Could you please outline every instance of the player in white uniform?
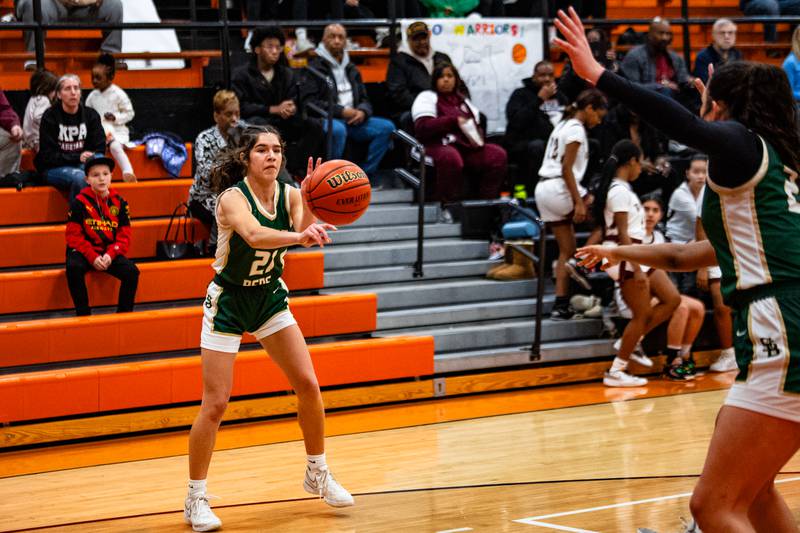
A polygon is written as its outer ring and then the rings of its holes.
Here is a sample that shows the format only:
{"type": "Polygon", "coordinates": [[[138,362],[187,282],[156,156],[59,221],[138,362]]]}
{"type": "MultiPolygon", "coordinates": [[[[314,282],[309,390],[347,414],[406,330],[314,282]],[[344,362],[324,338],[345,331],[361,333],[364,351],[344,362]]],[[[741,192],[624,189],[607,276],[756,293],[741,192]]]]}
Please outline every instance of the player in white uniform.
{"type": "Polygon", "coordinates": [[[587,89],[580,94],[574,103],[567,107],[562,118],[549,137],[542,166],[539,171],[540,178],[535,190],[536,205],[542,219],[552,230],[558,244],[559,252],[556,269],[556,302],[550,317],[554,319],[570,319],[574,313],[569,307],[569,274],[565,265],[575,252],[576,247],[573,223],[581,223],[586,219],[587,205],[591,200],[587,191],[581,184],[588,162],[589,155],[586,131],[601,123],[607,111],[607,101],[601,92],[594,89],[587,89]]]}
{"type": "MultiPolygon", "coordinates": [[[[680,296],[664,271],[660,271],[629,262],[624,262],[607,268],[609,275],[619,283],[623,298],[632,313],[632,317],[626,326],[615,358],[603,381],[606,386],[619,387],[644,386],[648,380],[627,373],[628,363],[637,344],[645,334],[669,318],[680,302],[680,296]],[[651,300],[654,296],[658,299],[654,306],[651,300]]],[[[613,147],[612,152],[604,167],[602,179],[593,208],[597,219],[603,218],[604,226],[604,245],[616,245],[641,244],[645,236],[644,209],[630,184],[640,176],[642,152],[639,147],[629,140],[622,140],[613,147]]],[[[634,359],[641,364],[652,367],[652,362],[644,355],[634,359]]]]}

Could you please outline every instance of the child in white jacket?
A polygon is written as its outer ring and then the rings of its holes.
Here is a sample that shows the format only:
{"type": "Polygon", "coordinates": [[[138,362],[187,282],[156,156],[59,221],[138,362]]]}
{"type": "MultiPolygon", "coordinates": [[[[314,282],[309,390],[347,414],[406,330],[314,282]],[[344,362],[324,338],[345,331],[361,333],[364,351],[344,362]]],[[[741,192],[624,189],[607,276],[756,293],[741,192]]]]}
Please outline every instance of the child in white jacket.
{"type": "Polygon", "coordinates": [[[122,172],[123,180],[127,182],[136,182],[137,180],[130,162],[124,150],[123,145],[129,142],[130,137],[127,125],[134,117],[134,112],[132,104],[126,92],[113,82],[116,71],[115,59],[109,53],[100,55],[92,70],[92,83],[95,88],[87,97],[86,106],[94,109],[100,115],[103,127],[105,131],[109,150],[122,172]]]}
{"type": "Polygon", "coordinates": [[[50,108],[55,95],[58,78],[53,72],[45,69],[38,69],[31,77],[29,86],[31,95],[26,107],[23,119],[23,147],[38,152],[39,146],[39,130],[42,116],[46,110],[50,108]]]}

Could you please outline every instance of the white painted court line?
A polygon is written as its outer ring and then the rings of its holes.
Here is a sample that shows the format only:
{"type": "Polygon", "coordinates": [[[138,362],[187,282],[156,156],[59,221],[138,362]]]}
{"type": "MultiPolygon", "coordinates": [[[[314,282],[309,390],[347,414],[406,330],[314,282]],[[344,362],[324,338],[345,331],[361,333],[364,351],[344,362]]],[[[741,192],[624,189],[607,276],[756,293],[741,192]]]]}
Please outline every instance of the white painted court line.
{"type": "MultiPolygon", "coordinates": [[[[639,500],[589,508],[550,514],[513,520],[515,522],[545,527],[549,527],[566,531],[573,531],[582,532],[586,530],[575,529],[538,522],[540,520],[558,517],[567,516],[624,507],[628,507],[647,503],[651,503],[687,497],[691,496],[691,492],[687,492],[659,497],[639,500]]],[[[776,484],[800,481],[800,477],[795,477],[776,480],[776,484]]]]}
{"type": "MultiPolygon", "coordinates": [[[[537,521],[527,521],[524,523],[531,525],[543,527],[557,530],[570,532],[577,533],[599,533],[599,532],[591,530],[580,529],[549,523],[537,521]]],[[[515,521],[520,522],[520,519],[515,521]]]]}
{"type": "Polygon", "coordinates": [[[460,532],[473,531],[473,528],[465,527],[466,528],[461,528],[444,530],[440,530],[435,533],[456,533],[460,532]]]}

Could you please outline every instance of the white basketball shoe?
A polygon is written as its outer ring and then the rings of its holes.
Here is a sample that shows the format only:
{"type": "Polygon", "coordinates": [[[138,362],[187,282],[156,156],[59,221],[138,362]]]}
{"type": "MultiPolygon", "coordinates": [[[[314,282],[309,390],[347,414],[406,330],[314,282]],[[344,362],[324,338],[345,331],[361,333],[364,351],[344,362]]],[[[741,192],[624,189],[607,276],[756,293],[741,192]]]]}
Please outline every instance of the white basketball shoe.
{"type": "Polygon", "coordinates": [[[354,505],[354,499],[350,493],[337,482],[326,466],[322,468],[313,470],[307,468],[303,485],[304,489],[311,494],[317,495],[329,505],[333,507],[345,507],[354,505]]]}

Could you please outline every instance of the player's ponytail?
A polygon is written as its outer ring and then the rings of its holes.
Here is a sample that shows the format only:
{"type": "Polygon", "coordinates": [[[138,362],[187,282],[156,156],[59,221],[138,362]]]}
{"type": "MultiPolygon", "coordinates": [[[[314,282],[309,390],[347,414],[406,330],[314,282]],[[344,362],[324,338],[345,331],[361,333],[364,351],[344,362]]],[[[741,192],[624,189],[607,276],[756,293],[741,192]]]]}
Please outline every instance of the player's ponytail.
{"type": "Polygon", "coordinates": [[[606,98],[602,92],[593,88],[591,89],[586,89],[579,94],[575,101],[565,108],[561,120],[565,121],[574,117],[577,113],[577,112],[585,109],[590,106],[597,110],[600,109],[604,109],[608,107],[608,103],[606,98]]]}
{"type": "Polygon", "coordinates": [[[214,194],[219,194],[244,179],[247,174],[249,163],[249,155],[257,143],[260,135],[267,133],[274,134],[280,142],[282,151],[281,165],[279,172],[284,170],[286,164],[285,149],[285,144],[282,137],[277,129],[271,126],[248,126],[242,129],[235,126],[229,134],[229,144],[227,148],[221,151],[211,171],[211,187],[214,194]]]}
{"type": "Polygon", "coordinates": [[[638,159],[642,157],[642,153],[640,148],[630,140],[624,139],[615,144],[609,157],[606,161],[602,170],[600,182],[595,192],[595,198],[592,208],[595,222],[605,229],[604,212],[607,201],[608,192],[612,181],[616,175],[619,168],[627,164],[633,159],[638,159]]]}

